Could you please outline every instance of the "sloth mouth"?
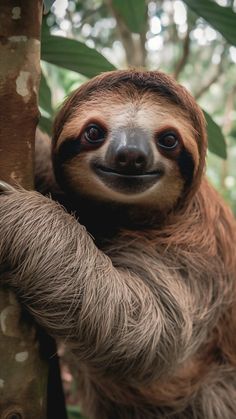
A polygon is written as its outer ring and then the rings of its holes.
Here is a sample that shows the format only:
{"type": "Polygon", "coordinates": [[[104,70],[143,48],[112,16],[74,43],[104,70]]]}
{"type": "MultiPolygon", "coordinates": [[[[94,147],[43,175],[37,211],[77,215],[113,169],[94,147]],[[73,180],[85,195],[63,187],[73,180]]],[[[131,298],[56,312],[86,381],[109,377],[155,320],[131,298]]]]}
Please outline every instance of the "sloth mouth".
{"type": "Polygon", "coordinates": [[[96,166],[95,169],[96,170],[100,172],[103,172],[120,177],[134,178],[138,178],[142,177],[146,178],[151,176],[151,177],[155,176],[159,176],[163,175],[164,171],[160,169],[155,170],[147,172],[135,173],[127,171],[128,172],[120,172],[111,168],[103,166],[96,166]]]}
{"type": "Polygon", "coordinates": [[[148,189],[156,183],[159,179],[163,177],[164,173],[164,169],[157,169],[150,171],[137,173],[129,172],[120,172],[112,168],[100,165],[94,164],[93,167],[96,174],[107,186],[117,190],[118,192],[127,193],[139,193],[143,192],[148,189]]]}

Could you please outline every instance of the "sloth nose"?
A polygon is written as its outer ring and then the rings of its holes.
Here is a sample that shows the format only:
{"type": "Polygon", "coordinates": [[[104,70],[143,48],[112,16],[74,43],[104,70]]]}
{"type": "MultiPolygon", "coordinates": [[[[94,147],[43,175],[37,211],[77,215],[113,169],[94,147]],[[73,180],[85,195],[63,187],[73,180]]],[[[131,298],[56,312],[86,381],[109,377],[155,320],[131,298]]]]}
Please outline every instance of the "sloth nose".
{"type": "Polygon", "coordinates": [[[145,170],[147,166],[148,159],[148,155],[145,151],[144,149],[141,149],[137,147],[131,146],[123,146],[125,147],[118,148],[118,149],[115,154],[114,159],[115,166],[118,171],[125,173],[123,172],[130,174],[139,174],[145,171],[145,170]]]}
{"type": "Polygon", "coordinates": [[[139,127],[124,127],[113,131],[111,137],[111,142],[106,154],[106,160],[107,166],[121,174],[128,175],[142,175],[153,165],[153,154],[150,147],[150,134],[139,127]]]}

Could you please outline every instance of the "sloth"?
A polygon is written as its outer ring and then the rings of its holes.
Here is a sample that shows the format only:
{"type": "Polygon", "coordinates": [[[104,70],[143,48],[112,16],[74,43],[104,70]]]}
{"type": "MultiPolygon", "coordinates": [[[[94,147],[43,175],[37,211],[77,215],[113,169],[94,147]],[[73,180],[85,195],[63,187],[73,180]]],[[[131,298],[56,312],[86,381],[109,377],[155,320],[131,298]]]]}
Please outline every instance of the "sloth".
{"type": "Polygon", "coordinates": [[[55,120],[51,152],[49,143],[41,139],[36,145],[36,180],[37,192],[18,188],[2,193],[0,199],[0,240],[1,282],[12,289],[40,326],[59,342],[64,342],[72,354],[75,367],[78,371],[78,386],[83,411],[88,419],[152,419],[156,418],[193,419],[232,419],[236,417],[236,324],[235,295],[236,267],[236,223],[231,212],[205,177],[205,158],[207,146],[205,123],[202,112],[189,93],[169,76],[157,71],[125,70],[104,73],[87,82],[67,99],[55,120]]]}

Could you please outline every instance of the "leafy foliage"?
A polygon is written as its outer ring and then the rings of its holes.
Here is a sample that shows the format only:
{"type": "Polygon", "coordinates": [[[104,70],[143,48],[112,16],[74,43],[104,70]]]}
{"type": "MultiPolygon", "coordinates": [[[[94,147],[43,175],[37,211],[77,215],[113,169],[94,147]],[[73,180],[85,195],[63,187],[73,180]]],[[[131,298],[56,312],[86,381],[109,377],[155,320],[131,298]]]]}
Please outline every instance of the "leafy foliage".
{"type": "Polygon", "coordinates": [[[146,5],[144,0],[131,0],[127,1],[121,0],[113,0],[113,3],[114,7],[120,14],[124,19],[124,20],[131,32],[136,33],[142,33],[145,28],[146,20],[146,5]]]}
{"type": "Polygon", "coordinates": [[[48,62],[70,70],[72,70],[82,74],[87,77],[92,77],[102,72],[114,70],[115,68],[108,60],[94,49],[78,41],[58,36],[54,36],[44,32],[42,39],[42,59],[48,62]]]}
{"type": "Polygon", "coordinates": [[[183,0],[192,10],[202,17],[211,25],[222,34],[225,39],[231,44],[236,45],[236,13],[233,12],[232,8],[228,7],[223,7],[214,2],[210,0],[183,0]]]}
{"type": "Polygon", "coordinates": [[[45,111],[46,111],[49,116],[51,116],[53,113],[51,97],[51,91],[48,85],[45,77],[43,72],[41,72],[41,77],[39,93],[39,107],[45,111]]]}
{"type": "Polygon", "coordinates": [[[85,419],[81,414],[79,407],[75,406],[67,406],[68,418],[69,419],[85,419]]]}
{"type": "Polygon", "coordinates": [[[50,9],[55,0],[45,0],[43,1],[44,7],[44,12],[47,13],[50,9]]]}
{"type": "Polygon", "coordinates": [[[40,128],[46,133],[50,136],[51,136],[52,132],[52,115],[49,117],[45,116],[42,114],[41,113],[39,124],[40,128]]]}
{"type": "Polygon", "coordinates": [[[228,158],[227,157],[226,145],[224,137],[220,128],[206,111],[204,111],[205,118],[207,123],[208,142],[208,146],[209,150],[218,156],[224,159],[228,158]]]}

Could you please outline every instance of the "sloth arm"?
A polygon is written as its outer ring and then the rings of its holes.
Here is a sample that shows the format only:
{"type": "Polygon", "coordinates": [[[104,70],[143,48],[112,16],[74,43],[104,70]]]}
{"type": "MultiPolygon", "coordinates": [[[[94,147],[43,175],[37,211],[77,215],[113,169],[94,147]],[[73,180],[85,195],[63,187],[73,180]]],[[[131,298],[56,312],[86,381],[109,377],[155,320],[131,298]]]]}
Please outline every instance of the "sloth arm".
{"type": "Polygon", "coordinates": [[[110,258],[97,248],[84,227],[57,203],[36,192],[20,190],[0,196],[0,258],[2,270],[7,267],[5,274],[1,278],[14,289],[21,301],[33,315],[39,324],[45,328],[52,336],[66,342],[80,361],[94,372],[108,378],[115,376],[125,383],[138,385],[153,381],[168,367],[174,365],[186,346],[191,335],[190,314],[183,310],[179,301],[183,301],[184,288],[180,285],[176,286],[176,296],[172,297],[172,304],[168,307],[168,290],[163,290],[161,299],[145,282],[145,278],[141,278],[124,267],[114,267],[110,258]]]}

